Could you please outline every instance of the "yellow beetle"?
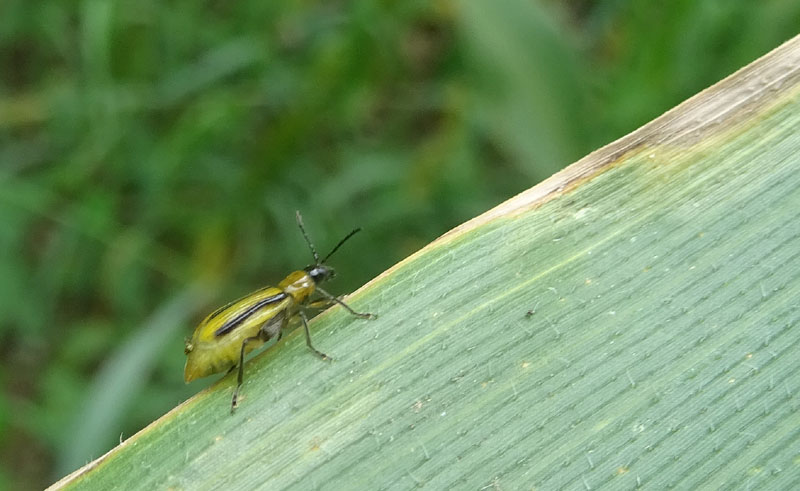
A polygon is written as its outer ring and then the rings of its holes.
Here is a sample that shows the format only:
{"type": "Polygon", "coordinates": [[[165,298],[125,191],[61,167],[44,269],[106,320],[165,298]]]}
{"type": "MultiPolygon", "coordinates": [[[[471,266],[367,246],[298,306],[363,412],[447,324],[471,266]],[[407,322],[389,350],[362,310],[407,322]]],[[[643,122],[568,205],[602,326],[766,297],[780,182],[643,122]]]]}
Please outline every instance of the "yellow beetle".
{"type": "Polygon", "coordinates": [[[324,263],[347,240],[361,229],[355,229],[342,239],[324,259],[320,259],[304,228],[299,210],[296,214],[298,225],[312,253],[315,263],[301,270],[292,272],[275,287],[265,287],[230,303],[214,311],[201,322],[185,345],[186,362],[184,376],[186,383],[226,370],[231,371],[238,366],[237,386],[232,397],[231,413],[237,406],[238,393],[243,381],[244,356],[274,337],[281,338],[282,331],[295,316],[299,316],[304,327],[307,345],[316,355],[325,360],[330,358],[312,346],[305,309],[327,306],[337,303],[357,317],[370,319],[377,317],[373,314],[356,312],[342,301],[319,287],[320,283],[334,277],[334,270],[324,263]],[[310,297],[315,291],[324,296],[323,300],[309,303],[310,297]]]}

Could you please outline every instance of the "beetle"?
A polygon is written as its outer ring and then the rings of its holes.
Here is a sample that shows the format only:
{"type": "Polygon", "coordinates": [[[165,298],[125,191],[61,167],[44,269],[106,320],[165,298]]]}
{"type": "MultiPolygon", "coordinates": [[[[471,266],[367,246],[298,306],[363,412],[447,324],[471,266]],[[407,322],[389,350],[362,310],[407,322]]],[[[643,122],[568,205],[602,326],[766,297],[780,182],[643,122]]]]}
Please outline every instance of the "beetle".
{"type": "Polygon", "coordinates": [[[374,314],[357,312],[339,299],[318,286],[323,282],[334,277],[336,272],[325,263],[345,242],[361,229],[357,228],[348,234],[321,260],[304,227],[301,214],[297,210],[296,215],[297,223],[314,259],[314,263],[302,269],[291,273],[276,286],[267,286],[223,306],[208,315],[196,328],[191,338],[186,341],[184,350],[187,357],[184,373],[185,383],[227,370],[229,372],[238,367],[237,385],[232,397],[231,412],[235,411],[243,379],[245,355],[275,337],[280,339],[283,331],[291,321],[299,317],[303,324],[307,345],[315,355],[324,360],[332,360],[329,356],[316,349],[312,344],[305,310],[312,308],[316,309],[338,304],[356,317],[368,319],[376,318],[374,314]],[[324,299],[311,302],[311,296],[317,291],[324,299]]]}

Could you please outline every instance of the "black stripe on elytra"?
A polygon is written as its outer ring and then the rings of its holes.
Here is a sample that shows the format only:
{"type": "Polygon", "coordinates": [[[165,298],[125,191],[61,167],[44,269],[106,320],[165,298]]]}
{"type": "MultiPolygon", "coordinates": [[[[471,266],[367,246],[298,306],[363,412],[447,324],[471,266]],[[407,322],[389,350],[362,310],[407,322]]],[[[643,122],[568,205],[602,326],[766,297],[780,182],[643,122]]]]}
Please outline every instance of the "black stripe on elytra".
{"type": "Polygon", "coordinates": [[[255,303],[251,307],[229,320],[214,332],[215,337],[225,335],[233,330],[260,309],[267,305],[278,302],[286,298],[287,295],[284,291],[263,299],[255,303]]]}
{"type": "Polygon", "coordinates": [[[247,295],[239,298],[228,303],[219,308],[214,311],[207,317],[206,322],[209,322],[219,315],[221,313],[236,303],[242,300],[247,297],[251,296],[265,290],[274,287],[266,286],[247,295]]]}

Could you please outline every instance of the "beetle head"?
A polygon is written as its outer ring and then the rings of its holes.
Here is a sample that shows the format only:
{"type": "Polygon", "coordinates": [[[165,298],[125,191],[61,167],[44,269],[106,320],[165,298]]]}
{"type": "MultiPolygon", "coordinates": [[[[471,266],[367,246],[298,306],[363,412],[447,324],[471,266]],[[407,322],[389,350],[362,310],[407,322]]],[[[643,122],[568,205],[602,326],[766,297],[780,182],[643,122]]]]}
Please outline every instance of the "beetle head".
{"type": "Polygon", "coordinates": [[[324,264],[317,264],[308,266],[303,270],[314,280],[315,284],[319,284],[327,280],[335,277],[335,271],[331,267],[324,264]]]}
{"type": "Polygon", "coordinates": [[[357,228],[353,230],[337,243],[337,245],[321,260],[315,248],[309,238],[305,230],[300,212],[296,212],[297,223],[305,240],[309,247],[315,262],[313,265],[308,266],[303,270],[318,284],[336,276],[334,270],[325,264],[330,257],[338,250],[340,246],[361,229],[357,228]]]}

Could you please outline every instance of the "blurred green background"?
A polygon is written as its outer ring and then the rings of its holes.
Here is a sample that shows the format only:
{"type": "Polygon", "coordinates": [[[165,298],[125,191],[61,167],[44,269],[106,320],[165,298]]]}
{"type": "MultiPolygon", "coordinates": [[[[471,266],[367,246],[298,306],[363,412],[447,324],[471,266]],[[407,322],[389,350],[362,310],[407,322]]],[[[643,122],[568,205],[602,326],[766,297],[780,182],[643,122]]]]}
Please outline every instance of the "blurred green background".
{"type": "Polygon", "coordinates": [[[623,135],[792,37],[800,24],[800,4],[794,0],[632,1],[520,1],[275,2],[254,0],[204,2],[3,0],[0,6],[0,399],[0,489],[39,489],[113,446],[219,377],[185,386],[182,380],[183,341],[204,314],[224,302],[284,276],[311,260],[293,220],[299,208],[320,250],[326,250],[355,225],[365,228],[332,262],[340,274],[329,289],[341,294],[352,290],[454,226],[524,190],[587,153],[623,135]]]}

